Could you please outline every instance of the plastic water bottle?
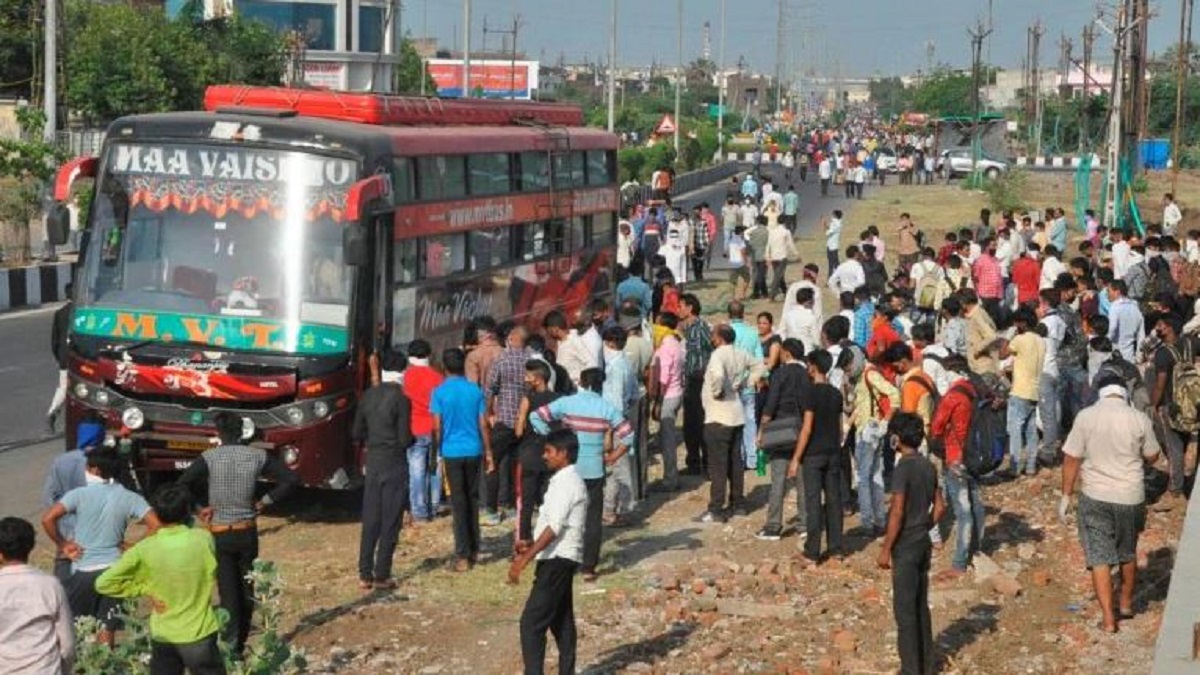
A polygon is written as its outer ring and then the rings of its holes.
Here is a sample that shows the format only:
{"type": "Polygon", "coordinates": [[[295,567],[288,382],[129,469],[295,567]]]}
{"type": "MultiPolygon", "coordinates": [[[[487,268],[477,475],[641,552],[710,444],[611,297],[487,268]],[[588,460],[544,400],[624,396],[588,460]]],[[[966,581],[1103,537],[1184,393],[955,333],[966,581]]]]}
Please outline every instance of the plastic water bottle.
{"type": "Polygon", "coordinates": [[[760,448],[757,451],[756,474],[760,477],[765,477],[767,474],[767,457],[766,452],[760,448]]]}

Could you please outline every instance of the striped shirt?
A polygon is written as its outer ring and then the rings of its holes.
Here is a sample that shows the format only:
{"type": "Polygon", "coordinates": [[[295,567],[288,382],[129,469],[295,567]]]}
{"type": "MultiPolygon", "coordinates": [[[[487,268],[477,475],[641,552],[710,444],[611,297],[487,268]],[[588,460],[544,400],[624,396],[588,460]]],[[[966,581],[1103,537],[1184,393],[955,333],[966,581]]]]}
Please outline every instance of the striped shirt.
{"type": "Polygon", "coordinates": [[[576,466],[580,476],[586,480],[603,478],[605,474],[603,459],[605,434],[612,429],[615,443],[629,448],[633,441],[633,429],[620,410],[607,401],[599,394],[585,390],[560,398],[538,409],[530,418],[535,431],[540,434],[549,434],[551,422],[561,421],[564,427],[576,432],[579,442],[579,451],[576,466]]]}
{"type": "Polygon", "coordinates": [[[515,428],[521,401],[525,393],[525,363],[533,354],[525,349],[506,348],[501,355],[493,364],[489,375],[487,391],[489,398],[494,398],[494,409],[497,421],[511,429],[515,428]]]}

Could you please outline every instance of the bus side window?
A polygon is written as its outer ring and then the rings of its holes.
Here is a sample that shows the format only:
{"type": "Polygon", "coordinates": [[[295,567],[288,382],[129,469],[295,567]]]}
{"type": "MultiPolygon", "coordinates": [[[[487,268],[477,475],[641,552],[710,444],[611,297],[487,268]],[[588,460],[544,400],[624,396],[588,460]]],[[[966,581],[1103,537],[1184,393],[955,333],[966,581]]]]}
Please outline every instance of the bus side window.
{"type": "Polygon", "coordinates": [[[393,179],[395,204],[404,204],[413,202],[415,197],[415,189],[413,167],[413,160],[409,158],[399,157],[393,159],[393,179]]]}
{"type": "Polygon", "coordinates": [[[567,244],[570,250],[576,250],[588,247],[590,243],[587,236],[587,228],[585,222],[586,217],[582,216],[576,216],[571,219],[569,237],[567,244]]]}
{"type": "Polygon", "coordinates": [[[473,270],[484,270],[505,265],[511,261],[510,238],[510,228],[505,227],[491,229],[473,230],[468,233],[468,241],[473,270]]]}
{"type": "Polygon", "coordinates": [[[411,284],[416,282],[419,269],[419,248],[417,239],[403,239],[395,243],[393,254],[393,268],[394,281],[399,284],[411,284]]]}
{"type": "Polygon", "coordinates": [[[518,155],[520,183],[519,189],[526,192],[548,189],[550,184],[550,173],[547,153],[541,152],[523,152],[518,155]]]}
{"type": "Polygon", "coordinates": [[[520,257],[522,261],[529,261],[544,255],[547,251],[545,235],[545,225],[541,223],[530,223],[520,226],[520,257]]]}
{"type": "Polygon", "coordinates": [[[417,164],[418,196],[423,201],[463,198],[466,194],[466,182],[465,157],[460,155],[440,156],[418,157],[417,164]]]}
{"type": "Polygon", "coordinates": [[[509,156],[503,153],[483,153],[467,155],[467,163],[469,174],[469,187],[471,195],[480,196],[503,194],[511,191],[509,156]]]}
{"type": "Polygon", "coordinates": [[[420,260],[422,269],[420,277],[424,279],[448,276],[466,270],[466,242],[465,233],[436,236],[431,236],[421,240],[423,251],[420,260]]]}
{"type": "Polygon", "coordinates": [[[588,186],[606,185],[612,182],[609,161],[609,152],[602,150],[590,150],[586,152],[587,162],[587,182],[588,186]]]}
{"type": "Polygon", "coordinates": [[[545,245],[547,253],[559,254],[563,252],[568,244],[565,240],[567,233],[566,223],[562,220],[553,220],[545,223],[545,245]]]}
{"type": "Polygon", "coordinates": [[[615,214],[608,212],[595,214],[591,217],[590,240],[592,246],[603,246],[615,244],[615,214]]]}

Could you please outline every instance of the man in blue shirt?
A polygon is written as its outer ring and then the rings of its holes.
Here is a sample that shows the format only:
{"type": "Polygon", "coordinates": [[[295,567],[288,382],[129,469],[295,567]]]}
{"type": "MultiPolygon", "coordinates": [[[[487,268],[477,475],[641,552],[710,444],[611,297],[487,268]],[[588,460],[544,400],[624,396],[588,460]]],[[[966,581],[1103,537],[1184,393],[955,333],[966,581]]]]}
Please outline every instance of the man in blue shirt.
{"type": "MultiPolygon", "coordinates": [[[[744,319],[744,305],[738,301],[728,303],[727,310],[735,337],[734,347],[744,352],[756,363],[762,363],[764,359],[763,349],[756,329],[748,325],[744,319]]],[[[755,388],[750,386],[742,388],[740,392],[745,420],[742,438],[742,458],[747,469],[755,468],[757,463],[757,448],[756,395],[755,388]]]]}
{"type": "MultiPolygon", "coordinates": [[[[621,411],[626,420],[633,420],[640,398],[638,381],[631,365],[624,352],[628,337],[625,329],[619,326],[610,326],[603,331],[605,379],[602,394],[605,400],[621,411]]],[[[622,515],[631,511],[635,507],[636,495],[633,478],[633,456],[636,448],[631,445],[628,453],[621,457],[608,469],[609,477],[604,488],[604,525],[621,526],[622,515]]]]}
{"type": "Polygon", "coordinates": [[[576,468],[586,484],[589,499],[584,531],[583,559],[581,569],[584,582],[596,581],[602,534],[603,495],[605,479],[605,467],[613,465],[626,454],[633,441],[633,429],[620,411],[601,396],[605,378],[603,371],[597,368],[588,368],[581,373],[579,391],[571,396],[560,398],[542,407],[530,418],[536,432],[548,435],[551,423],[558,422],[577,434],[580,444],[576,468]],[[614,448],[606,450],[606,437],[611,431],[614,448]]]}
{"type": "Polygon", "coordinates": [[[652,307],[652,291],[649,285],[639,276],[631,274],[628,270],[617,267],[616,305],[621,306],[627,299],[632,299],[637,302],[642,318],[647,317],[652,307]]]}
{"type": "Polygon", "coordinates": [[[1126,297],[1127,287],[1123,280],[1114,280],[1109,286],[1109,293],[1113,299],[1109,309],[1109,331],[1108,336],[1114,348],[1130,363],[1136,362],[1137,348],[1145,336],[1144,318],[1137,303],[1126,297]]]}
{"type": "MultiPolygon", "coordinates": [[[[67,451],[54,459],[46,477],[43,489],[42,504],[43,508],[50,508],[71,490],[87,485],[86,475],[87,453],[100,447],[104,440],[104,424],[96,415],[89,415],[78,425],[76,441],[79,447],[67,451]]],[[[54,562],[54,576],[65,584],[71,575],[71,560],[58,554],[54,562]]],[[[59,521],[59,530],[67,540],[74,538],[75,515],[67,514],[59,521]]]]}
{"type": "Polygon", "coordinates": [[[105,449],[87,454],[86,486],[69,491],[42,516],[43,528],[62,556],[72,561],[72,575],[64,586],[74,616],[94,616],[104,624],[98,640],[111,646],[114,632],[120,627],[117,615],[120,605],[117,599],[101,595],[95,589],[95,579],[120,558],[128,521],[133,520],[143,522],[147,528],[147,537],[159,528],[159,521],[144,498],[116,482],[122,461],[115,451],[105,449]],[[66,514],[76,514],[73,538],[65,537],[59,527],[59,522],[66,514]]]}
{"type": "Polygon", "coordinates": [[[449,483],[455,544],[455,572],[467,572],[476,562],[480,546],[479,500],[480,462],[482,456],[486,472],[491,473],[494,469],[486,416],[486,402],[483,390],[465,378],[465,353],[459,348],[446,349],[442,359],[447,378],[432,394],[430,409],[433,419],[433,452],[443,459],[444,472],[449,483]]]}

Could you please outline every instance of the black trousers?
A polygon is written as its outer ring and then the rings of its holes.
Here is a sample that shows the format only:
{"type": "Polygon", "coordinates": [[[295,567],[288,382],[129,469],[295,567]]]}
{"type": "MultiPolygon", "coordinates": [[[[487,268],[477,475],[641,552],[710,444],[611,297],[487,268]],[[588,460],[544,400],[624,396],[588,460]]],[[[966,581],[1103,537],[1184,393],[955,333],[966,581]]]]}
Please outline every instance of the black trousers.
{"type": "Polygon", "coordinates": [[[594,572],[599,561],[602,538],[603,495],[605,482],[605,477],[584,480],[589,500],[585,516],[585,526],[583,536],[583,556],[582,569],[587,572],[594,572]]]}
{"type": "MultiPolygon", "coordinates": [[[[702,281],[704,277],[704,269],[706,261],[706,247],[695,247],[694,254],[691,259],[694,280],[698,281],[702,281]]],[[[703,227],[702,223],[700,226],[703,227]]]]}
{"type": "Polygon", "coordinates": [[[444,458],[443,463],[449,485],[456,558],[460,559],[473,560],[477,557],[480,547],[479,496],[479,480],[481,471],[479,458],[444,458]]]}
{"type": "Polygon", "coordinates": [[[852,424],[847,433],[839,458],[841,469],[840,483],[843,502],[843,509],[856,509],[857,503],[853,491],[854,476],[851,461],[856,445],[856,428],[852,424]]]}
{"type": "MultiPolygon", "coordinates": [[[[513,429],[505,425],[496,424],[491,431],[491,444],[495,466],[495,472],[482,474],[485,493],[482,497],[484,506],[489,512],[501,507],[510,509],[515,507],[514,478],[513,466],[519,441],[513,429]]],[[[485,467],[481,462],[481,471],[485,471],[485,467]]]]}
{"type": "Polygon", "coordinates": [[[151,642],[150,675],[184,675],[185,670],[192,675],[225,675],[226,671],[217,640],[217,634],[214,633],[206,638],[192,643],[177,644],[155,641],[151,642]]]}
{"type": "Polygon", "coordinates": [[[693,375],[689,375],[685,381],[683,404],[684,417],[683,428],[684,440],[686,448],[686,465],[689,471],[706,471],[708,464],[708,455],[704,439],[705,414],[702,402],[703,373],[693,375]]]}
{"type": "Polygon", "coordinates": [[[839,252],[834,249],[826,249],[828,270],[827,271],[827,275],[832,273],[839,265],[839,252]]]}
{"type": "Polygon", "coordinates": [[[253,583],[246,578],[259,554],[258,530],[252,529],[214,533],[217,562],[217,583],[221,606],[229,615],[229,620],[225,627],[225,640],[234,647],[234,653],[241,655],[250,631],[255,601],[253,583]]]}
{"type": "Polygon", "coordinates": [[[741,456],[742,434],[743,426],[732,427],[714,423],[706,423],[704,433],[709,455],[710,497],[708,511],[717,515],[724,511],[728,486],[729,505],[731,508],[738,505],[744,498],[744,464],[741,456]]]}
{"type": "Polygon", "coordinates": [[[570,675],[575,672],[577,636],[573,608],[573,578],[579,566],[573,561],[561,558],[554,558],[536,562],[534,582],[520,620],[520,639],[525,675],[540,675],[545,672],[544,666],[547,628],[553,634],[559,651],[559,674],[570,675]]]}
{"type": "Polygon", "coordinates": [[[893,610],[898,632],[898,649],[901,661],[901,674],[906,675],[929,675],[935,671],[934,647],[931,618],[928,601],[931,543],[926,535],[917,540],[897,543],[892,556],[893,610]]]}
{"type": "Polygon", "coordinates": [[[358,567],[360,579],[366,581],[385,581],[391,578],[393,557],[401,529],[405,504],[408,498],[409,481],[406,462],[401,466],[382,471],[368,470],[364,480],[362,514],[362,521],[358,567]]]}
{"type": "Polygon", "coordinates": [[[551,474],[544,470],[523,468],[521,475],[521,499],[518,520],[518,540],[523,541],[532,541],[532,517],[534,508],[541,505],[551,474]]]}
{"type": "Polygon", "coordinates": [[[1004,321],[1004,316],[1005,312],[1000,298],[979,298],[984,309],[996,325],[1001,325],[1004,321]]]}
{"type": "Polygon", "coordinates": [[[820,557],[822,533],[826,535],[827,551],[831,553],[840,552],[842,548],[843,510],[841,484],[841,463],[839,454],[818,454],[804,457],[801,468],[804,489],[807,538],[804,545],[804,555],[814,559],[820,557]]]}
{"type": "Polygon", "coordinates": [[[820,178],[820,193],[823,198],[828,195],[829,188],[831,180],[827,178],[820,178]]]}
{"type": "Polygon", "coordinates": [[[751,294],[753,298],[762,298],[767,297],[768,293],[767,284],[767,262],[763,261],[755,260],[753,264],[753,286],[751,294]]]}

